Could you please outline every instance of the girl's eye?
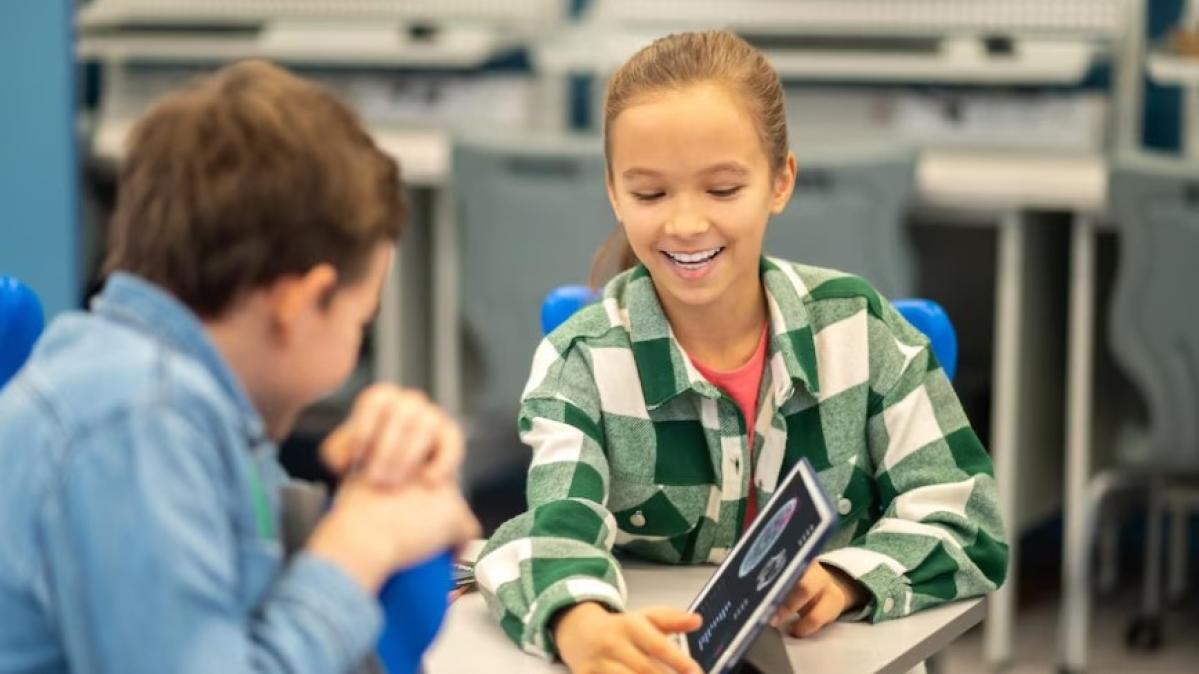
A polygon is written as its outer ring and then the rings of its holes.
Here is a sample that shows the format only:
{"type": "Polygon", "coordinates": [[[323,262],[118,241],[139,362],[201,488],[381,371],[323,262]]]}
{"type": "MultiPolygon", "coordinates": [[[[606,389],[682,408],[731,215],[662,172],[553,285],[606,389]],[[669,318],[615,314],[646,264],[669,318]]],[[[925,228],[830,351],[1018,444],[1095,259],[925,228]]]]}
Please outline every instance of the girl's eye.
{"type": "Polygon", "coordinates": [[[660,192],[633,192],[632,194],[638,201],[647,202],[655,201],[664,196],[664,192],[658,191],[660,192]]]}
{"type": "Polygon", "coordinates": [[[713,189],[708,190],[710,195],[720,198],[727,198],[736,195],[742,188],[742,186],[734,186],[732,187],[713,189]]]}

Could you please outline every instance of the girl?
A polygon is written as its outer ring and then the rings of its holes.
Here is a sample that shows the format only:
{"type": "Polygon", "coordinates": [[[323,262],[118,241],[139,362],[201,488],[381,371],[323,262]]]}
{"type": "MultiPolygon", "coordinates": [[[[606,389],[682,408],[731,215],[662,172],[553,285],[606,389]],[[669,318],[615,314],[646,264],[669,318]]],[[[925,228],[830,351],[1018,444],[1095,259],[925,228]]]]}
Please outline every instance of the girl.
{"type": "Polygon", "coordinates": [[[604,130],[608,196],[621,227],[596,262],[617,257],[628,269],[606,284],[602,302],[578,312],[538,348],[518,419],[523,440],[534,449],[528,484],[529,511],[500,527],[476,566],[481,587],[505,631],[528,652],[561,659],[575,672],[699,671],[665,636],[698,628],[699,617],[668,608],[625,613],[623,581],[612,548],[669,564],[719,563],[795,461],[808,457],[841,514],[841,528],[785,601],[774,623],[798,616],[786,629],[795,636],[808,636],[838,618],[883,621],[943,602],[993,591],[1005,578],[1007,555],[990,462],[924,337],[904,321],[864,279],[761,255],[767,220],[787,206],[796,174],[796,159],[789,150],[781,84],[763,55],[730,32],[703,32],[663,37],[633,56],[611,79],[605,105],[604,130]]]}

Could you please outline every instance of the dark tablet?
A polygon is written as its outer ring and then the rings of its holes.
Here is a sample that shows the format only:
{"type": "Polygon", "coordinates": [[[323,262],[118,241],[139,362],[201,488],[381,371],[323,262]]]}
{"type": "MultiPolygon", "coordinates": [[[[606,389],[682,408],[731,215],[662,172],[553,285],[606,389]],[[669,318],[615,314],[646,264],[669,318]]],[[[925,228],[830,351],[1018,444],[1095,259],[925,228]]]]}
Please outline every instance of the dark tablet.
{"type": "Polygon", "coordinates": [[[711,577],[689,609],[703,616],[703,627],[685,636],[685,651],[709,674],[723,674],[738,662],[767,624],[777,608],[817,554],[836,523],[837,517],[811,466],[805,459],[797,463],[760,512],[752,525],[711,577]]]}

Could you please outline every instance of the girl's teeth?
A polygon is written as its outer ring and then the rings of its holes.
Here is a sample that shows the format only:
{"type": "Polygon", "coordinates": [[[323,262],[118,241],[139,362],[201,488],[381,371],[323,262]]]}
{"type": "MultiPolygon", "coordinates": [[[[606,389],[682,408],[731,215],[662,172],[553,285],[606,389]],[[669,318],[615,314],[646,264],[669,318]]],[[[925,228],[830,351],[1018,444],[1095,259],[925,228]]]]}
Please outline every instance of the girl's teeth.
{"type": "Polygon", "coordinates": [[[678,262],[686,264],[691,264],[702,263],[715,256],[721,250],[718,248],[690,254],[684,253],[667,253],[671,258],[678,262]]]}

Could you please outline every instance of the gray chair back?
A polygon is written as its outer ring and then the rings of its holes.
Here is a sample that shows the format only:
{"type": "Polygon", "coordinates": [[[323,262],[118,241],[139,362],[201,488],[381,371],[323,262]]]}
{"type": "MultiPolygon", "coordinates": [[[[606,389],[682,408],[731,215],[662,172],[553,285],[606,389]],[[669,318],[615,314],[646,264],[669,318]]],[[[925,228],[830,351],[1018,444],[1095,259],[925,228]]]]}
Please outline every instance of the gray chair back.
{"type": "Polygon", "coordinates": [[[786,210],[770,222],[764,248],[771,255],[818,266],[834,268],[863,276],[890,299],[908,297],[915,295],[914,256],[907,234],[906,219],[914,195],[915,153],[909,149],[873,148],[844,151],[797,151],[799,168],[793,197],[786,210]]]}
{"type": "Polygon", "coordinates": [[[1199,299],[1195,296],[1199,289],[1199,162],[1140,156],[1118,160],[1113,167],[1110,186],[1111,206],[1119,231],[1119,257],[1108,330],[1114,355],[1144,398],[1149,417],[1147,441],[1121,456],[1126,463],[1144,463],[1167,470],[1174,468],[1193,470],[1199,468],[1199,299]]]}
{"type": "Polygon", "coordinates": [[[516,408],[530,369],[533,353],[541,338],[539,312],[547,292],[562,284],[586,283],[593,255],[616,225],[604,188],[605,168],[600,140],[594,137],[510,136],[501,138],[460,139],[453,152],[453,177],[459,227],[462,322],[466,343],[463,357],[465,410],[475,414],[495,412],[514,425],[516,408]]]}

